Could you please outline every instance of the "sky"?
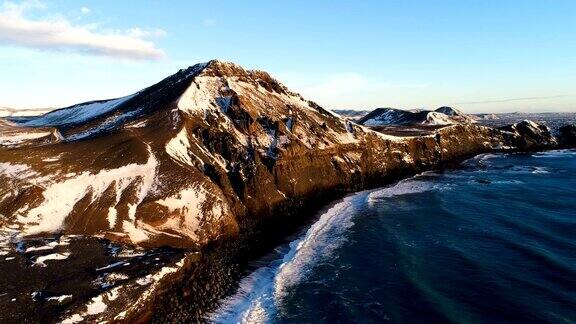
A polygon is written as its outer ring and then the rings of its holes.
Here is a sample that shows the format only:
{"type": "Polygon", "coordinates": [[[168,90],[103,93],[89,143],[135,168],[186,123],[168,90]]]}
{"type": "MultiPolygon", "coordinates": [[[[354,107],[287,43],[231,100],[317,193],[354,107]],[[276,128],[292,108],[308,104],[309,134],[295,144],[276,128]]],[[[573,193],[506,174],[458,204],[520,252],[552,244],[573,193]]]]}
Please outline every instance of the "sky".
{"type": "Polygon", "coordinates": [[[348,109],[369,110],[379,107],[391,107],[407,109],[428,108],[450,105],[468,112],[515,112],[576,111],[576,0],[398,0],[348,1],[341,0],[245,1],[233,0],[189,1],[132,0],[114,1],[42,0],[0,1],[0,107],[25,108],[61,107],[85,101],[118,97],[133,93],[193,64],[214,59],[234,62],[246,68],[265,70],[293,90],[329,109],[348,109]]]}

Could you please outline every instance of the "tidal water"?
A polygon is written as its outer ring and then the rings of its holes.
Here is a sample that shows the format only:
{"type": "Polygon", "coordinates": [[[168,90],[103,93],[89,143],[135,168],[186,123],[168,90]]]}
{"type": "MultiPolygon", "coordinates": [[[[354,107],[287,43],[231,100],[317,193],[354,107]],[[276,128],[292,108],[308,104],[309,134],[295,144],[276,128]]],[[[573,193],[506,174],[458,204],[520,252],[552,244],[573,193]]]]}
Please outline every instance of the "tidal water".
{"type": "Polygon", "coordinates": [[[223,301],[222,306],[210,319],[215,322],[313,323],[448,322],[474,323],[513,322],[537,322],[576,323],[576,151],[553,151],[533,154],[497,154],[481,155],[465,162],[461,168],[440,173],[430,172],[400,182],[392,186],[350,195],[323,210],[314,223],[291,241],[255,263],[235,295],[223,301]]]}

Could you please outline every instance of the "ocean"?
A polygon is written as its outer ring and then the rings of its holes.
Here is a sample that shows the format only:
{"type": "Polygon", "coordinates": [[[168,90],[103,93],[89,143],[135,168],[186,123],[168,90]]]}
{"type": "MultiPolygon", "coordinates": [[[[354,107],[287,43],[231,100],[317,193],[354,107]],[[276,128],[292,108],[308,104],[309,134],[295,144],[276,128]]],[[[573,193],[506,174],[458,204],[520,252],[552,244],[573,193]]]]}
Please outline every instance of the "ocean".
{"type": "Polygon", "coordinates": [[[223,301],[221,306],[209,319],[214,322],[314,323],[447,322],[469,323],[484,322],[576,322],[576,151],[565,150],[539,153],[480,155],[464,162],[459,168],[440,172],[427,172],[383,188],[355,193],[335,202],[320,212],[313,224],[263,258],[253,262],[236,293],[223,301]]]}

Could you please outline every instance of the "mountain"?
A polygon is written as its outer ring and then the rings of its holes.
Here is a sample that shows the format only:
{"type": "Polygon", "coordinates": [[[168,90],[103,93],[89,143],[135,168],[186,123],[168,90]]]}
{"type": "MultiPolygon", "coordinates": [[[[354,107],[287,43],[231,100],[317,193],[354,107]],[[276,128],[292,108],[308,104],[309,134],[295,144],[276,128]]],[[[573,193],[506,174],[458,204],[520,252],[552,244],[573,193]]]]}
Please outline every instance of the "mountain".
{"type": "Polygon", "coordinates": [[[423,125],[448,125],[458,123],[460,115],[447,115],[442,112],[436,111],[430,111],[422,110],[413,112],[394,108],[378,108],[358,120],[358,123],[367,126],[403,125],[414,125],[418,124],[423,125]]]}
{"type": "Polygon", "coordinates": [[[341,110],[334,110],[335,113],[343,117],[347,118],[351,120],[356,120],[364,116],[370,112],[371,111],[365,110],[364,110],[344,109],[339,109],[341,110]]]}
{"type": "Polygon", "coordinates": [[[466,116],[463,112],[455,108],[446,106],[442,106],[434,110],[434,111],[439,112],[445,114],[449,116],[466,116]]]}
{"type": "Polygon", "coordinates": [[[188,246],[203,245],[219,237],[235,234],[251,218],[247,215],[271,215],[276,208],[294,198],[308,195],[317,188],[336,186],[351,181],[352,170],[358,169],[359,148],[369,141],[384,142],[384,136],[350,123],[294,93],[262,71],[247,71],[234,64],[212,61],[182,70],[150,87],[122,98],[89,102],[55,110],[37,117],[4,120],[0,140],[0,210],[5,225],[17,228],[20,236],[54,233],[100,235],[117,241],[148,246],[188,246]],[[298,168],[303,168],[300,175],[291,174],[298,168]],[[313,155],[319,166],[310,161],[313,155]]]}
{"type": "MultiPolygon", "coordinates": [[[[264,71],[246,70],[237,65],[214,60],[187,68],[139,92],[120,98],[87,102],[52,111],[37,117],[0,119],[0,253],[18,261],[7,266],[11,273],[18,273],[13,290],[36,299],[38,289],[51,299],[60,296],[48,290],[73,279],[71,269],[86,269],[79,278],[90,278],[77,286],[69,302],[50,308],[57,320],[102,322],[154,320],[176,322],[201,322],[216,300],[226,294],[238,272],[239,256],[255,253],[267,239],[277,239],[331,199],[353,191],[384,185],[404,176],[431,169],[475,154],[497,150],[532,150],[558,147],[549,131],[540,127],[519,126],[503,130],[472,124],[455,123],[421,136],[400,137],[387,135],[348,121],[291,91],[264,71]],[[182,259],[159,268],[153,259],[117,260],[92,248],[95,243],[73,243],[72,238],[88,238],[111,241],[112,250],[117,250],[116,244],[151,250],[162,247],[182,248],[182,259]],[[133,270],[138,276],[132,277],[112,271],[131,263],[151,268],[133,270]],[[61,252],[39,256],[31,254],[45,249],[60,248],[61,252]],[[22,247],[37,238],[53,245],[22,247]],[[41,278],[56,283],[47,287],[42,280],[31,280],[32,270],[41,278]],[[25,290],[19,286],[36,283],[42,287],[25,290]],[[94,269],[95,260],[105,264],[94,269]],[[49,268],[54,261],[60,268],[49,268]]],[[[397,120],[412,119],[433,123],[448,122],[450,117],[438,112],[410,113],[392,109],[382,109],[397,120]]],[[[27,317],[28,313],[8,312],[13,322],[27,317]]]]}
{"type": "Polygon", "coordinates": [[[492,113],[487,113],[485,114],[476,114],[473,116],[477,119],[475,120],[497,120],[501,118],[496,114],[492,113]]]}
{"type": "Polygon", "coordinates": [[[434,110],[436,112],[442,113],[448,116],[452,119],[459,122],[466,123],[472,123],[476,121],[476,117],[472,115],[469,115],[464,113],[460,110],[455,108],[446,106],[442,106],[434,110]]]}
{"type": "Polygon", "coordinates": [[[5,117],[23,117],[40,115],[48,112],[52,109],[47,108],[43,109],[42,108],[36,109],[18,109],[6,107],[0,107],[0,118],[5,117]]]}

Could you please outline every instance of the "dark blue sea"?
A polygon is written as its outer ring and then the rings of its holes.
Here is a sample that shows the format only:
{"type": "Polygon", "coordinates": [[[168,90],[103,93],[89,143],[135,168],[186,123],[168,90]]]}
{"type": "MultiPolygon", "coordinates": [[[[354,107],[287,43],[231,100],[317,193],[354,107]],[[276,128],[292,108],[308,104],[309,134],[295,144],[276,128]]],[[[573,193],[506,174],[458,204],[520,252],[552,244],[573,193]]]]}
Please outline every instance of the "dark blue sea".
{"type": "Polygon", "coordinates": [[[422,323],[445,322],[470,323],[535,322],[576,323],[576,151],[553,151],[533,154],[495,154],[481,155],[467,161],[460,168],[442,172],[428,172],[384,188],[356,193],[336,202],[318,214],[318,220],[289,243],[276,249],[271,255],[257,261],[235,295],[225,300],[221,308],[210,319],[216,322],[299,323],[364,323],[397,322],[422,323]]]}

